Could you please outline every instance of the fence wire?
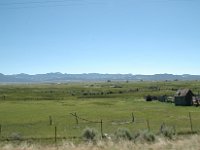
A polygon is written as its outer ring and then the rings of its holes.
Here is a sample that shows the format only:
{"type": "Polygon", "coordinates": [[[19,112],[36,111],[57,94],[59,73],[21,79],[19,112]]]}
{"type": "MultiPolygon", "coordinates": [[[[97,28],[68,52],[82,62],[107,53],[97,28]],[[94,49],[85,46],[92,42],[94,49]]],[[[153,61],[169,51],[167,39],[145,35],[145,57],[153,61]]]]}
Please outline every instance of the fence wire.
{"type": "Polygon", "coordinates": [[[123,120],[99,120],[99,121],[87,119],[76,113],[70,113],[67,117],[64,115],[58,118],[51,116],[38,122],[31,122],[19,124],[9,124],[5,122],[0,122],[0,141],[3,140],[29,139],[54,139],[54,127],[57,126],[57,138],[67,138],[80,137],[83,130],[87,127],[95,128],[100,129],[102,133],[106,133],[110,134],[115,132],[117,128],[123,127],[128,128],[134,132],[140,130],[150,130],[154,132],[159,132],[161,127],[163,123],[167,126],[173,127],[177,133],[196,132],[200,131],[199,120],[200,120],[200,116],[198,112],[190,112],[180,116],[167,117],[167,116],[160,120],[152,117],[151,119],[142,118],[138,118],[133,115],[128,118],[123,118],[123,120]],[[77,122],[75,122],[78,121],[78,125],[77,122]]]}

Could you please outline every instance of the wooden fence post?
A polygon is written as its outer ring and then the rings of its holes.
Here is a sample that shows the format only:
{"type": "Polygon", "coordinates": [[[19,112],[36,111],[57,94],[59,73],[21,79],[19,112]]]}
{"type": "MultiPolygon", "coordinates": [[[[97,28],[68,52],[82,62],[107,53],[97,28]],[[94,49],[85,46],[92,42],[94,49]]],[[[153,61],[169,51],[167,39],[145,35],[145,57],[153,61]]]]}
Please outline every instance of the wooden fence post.
{"type": "Polygon", "coordinates": [[[191,112],[189,112],[189,116],[190,122],[191,131],[193,132],[193,127],[192,123],[191,112]]]}
{"type": "Polygon", "coordinates": [[[78,117],[76,113],[75,111],[76,123],[78,126],[78,117]]]}
{"type": "Polygon", "coordinates": [[[53,117],[49,116],[49,121],[50,127],[52,124],[52,118],[53,117]]]}
{"type": "Polygon", "coordinates": [[[101,125],[101,136],[103,139],[103,123],[102,119],[100,123],[101,125]]]}
{"type": "Polygon", "coordinates": [[[163,133],[163,129],[165,128],[165,124],[164,121],[161,125],[160,130],[161,133],[163,133]]]}
{"type": "Polygon", "coordinates": [[[134,114],[132,112],[132,122],[136,121],[135,120],[134,114]]]}
{"type": "Polygon", "coordinates": [[[174,124],[173,126],[174,134],[176,134],[176,128],[174,124]]]}
{"type": "Polygon", "coordinates": [[[1,136],[2,129],[2,125],[0,123],[0,134],[1,136]]]}
{"type": "Polygon", "coordinates": [[[55,143],[57,143],[57,127],[55,125],[55,143]]]}
{"type": "Polygon", "coordinates": [[[150,126],[148,118],[146,121],[147,125],[148,131],[150,131],[150,126]]]}

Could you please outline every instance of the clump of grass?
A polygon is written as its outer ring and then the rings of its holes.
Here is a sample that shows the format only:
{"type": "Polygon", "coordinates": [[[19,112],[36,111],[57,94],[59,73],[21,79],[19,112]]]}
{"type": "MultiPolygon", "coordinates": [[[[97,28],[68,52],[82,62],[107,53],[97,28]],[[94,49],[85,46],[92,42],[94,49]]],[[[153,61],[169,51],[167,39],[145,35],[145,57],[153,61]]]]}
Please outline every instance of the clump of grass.
{"type": "Polygon", "coordinates": [[[100,136],[99,135],[98,131],[96,129],[87,127],[87,128],[84,129],[82,135],[83,139],[89,141],[93,141],[98,140],[100,136]]]}
{"type": "Polygon", "coordinates": [[[165,137],[170,138],[168,139],[172,139],[175,134],[175,131],[173,127],[167,126],[164,124],[162,124],[160,129],[160,133],[165,137]]]}
{"type": "Polygon", "coordinates": [[[129,129],[125,128],[119,128],[115,133],[115,135],[116,139],[120,139],[121,141],[121,139],[126,140],[132,140],[133,138],[133,136],[129,129]]]}
{"type": "Polygon", "coordinates": [[[146,131],[141,131],[137,133],[134,137],[135,141],[143,141],[150,142],[154,142],[156,138],[155,134],[152,132],[148,131],[144,130],[146,131]]]}

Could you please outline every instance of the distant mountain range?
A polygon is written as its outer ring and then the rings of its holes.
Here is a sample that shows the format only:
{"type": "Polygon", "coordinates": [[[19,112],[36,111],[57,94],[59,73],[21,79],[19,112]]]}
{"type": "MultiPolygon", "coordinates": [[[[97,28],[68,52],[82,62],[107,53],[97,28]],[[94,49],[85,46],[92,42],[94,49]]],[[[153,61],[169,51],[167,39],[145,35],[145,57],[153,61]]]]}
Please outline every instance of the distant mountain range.
{"type": "Polygon", "coordinates": [[[176,80],[200,80],[200,75],[194,75],[186,74],[182,75],[164,74],[146,75],[142,75],[122,74],[101,74],[97,73],[79,74],[63,74],[58,72],[56,73],[39,74],[33,75],[25,74],[5,75],[0,73],[0,83],[38,83],[42,82],[57,83],[67,82],[90,81],[128,81],[126,80],[133,81],[163,81],[167,80],[171,81],[176,80]]]}

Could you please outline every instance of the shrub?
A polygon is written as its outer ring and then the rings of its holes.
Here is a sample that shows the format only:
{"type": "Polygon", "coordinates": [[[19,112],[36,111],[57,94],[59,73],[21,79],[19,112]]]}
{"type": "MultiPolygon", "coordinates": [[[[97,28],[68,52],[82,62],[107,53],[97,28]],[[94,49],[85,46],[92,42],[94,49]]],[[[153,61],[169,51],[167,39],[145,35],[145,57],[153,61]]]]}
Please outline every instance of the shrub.
{"type": "Polygon", "coordinates": [[[136,140],[142,141],[153,142],[155,141],[156,137],[154,133],[147,131],[141,131],[137,133],[134,138],[136,140]]]}
{"type": "Polygon", "coordinates": [[[11,132],[10,139],[13,140],[22,140],[22,135],[19,133],[17,133],[13,132],[12,134],[11,132]]]}
{"type": "Polygon", "coordinates": [[[152,101],[152,97],[149,95],[146,96],[146,101],[152,101]]]}
{"type": "Polygon", "coordinates": [[[144,139],[149,142],[154,142],[155,140],[155,135],[151,132],[144,131],[143,134],[144,139]]]}
{"type": "Polygon", "coordinates": [[[92,128],[90,128],[86,127],[88,128],[84,129],[82,136],[85,140],[97,140],[99,138],[99,134],[97,130],[92,128]]]}
{"type": "Polygon", "coordinates": [[[129,129],[125,128],[119,128],[115,133],[116,138],[118,139],[131,140],[133,139],[133,137],[129,129]]]}
{"type": "Polygon", "coordinates": [[[175,135],[175,132],[173,128],[165,125],[166,124],[162,124],[160,130],[160,132],[163,136],[168,138],[171,139],[173,138],[173,135],[175,135]]]}

